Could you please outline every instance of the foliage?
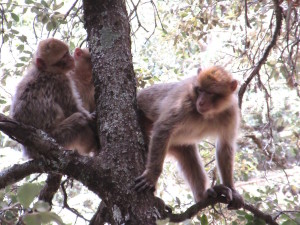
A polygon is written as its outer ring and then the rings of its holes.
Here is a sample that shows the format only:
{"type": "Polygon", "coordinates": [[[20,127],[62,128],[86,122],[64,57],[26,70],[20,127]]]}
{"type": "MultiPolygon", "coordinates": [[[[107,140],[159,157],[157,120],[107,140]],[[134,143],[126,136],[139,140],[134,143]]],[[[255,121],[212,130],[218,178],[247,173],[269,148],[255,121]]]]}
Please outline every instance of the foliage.
{"type": "MultiPolygon", "coordinates": [[[[247,1],[247,8],[244,4],[245,1],[187,0],[159,0],[155,1],[128,1],[128,10],[131,17],[134,63],[139,89],[157,82],[173,81],[195,73],[199,67],[206,67],[213,64],[223,65],[242,83],[262,56],[267,45],[273,37],[275,20],[272,1],[247,1]]],[[[242,110],[243,122],[238,142],[239,150],[236,156],[236,170],[235,177],[238,182],[238,187],[247,201],[254,204],[262,210],[277,216],[281,224],[300,224],[300,193],[299,172],[300,149],[299,90],[298,85],[300,72],[299,33],[299,23],[300,7],[289,5],[289,1],[281,1],[285,17],[281,35],[266,62],[248,88],[243,100],[242,110]],[[273,181],[280,178],[280,182],[273,181]]],[[[8,0],[0,3],[0,12],[2,20],[0,45],[1,69],[0,106],[1,112],[8,114],[11,96],[14,92],[14,86],[29,64],[38,41],[51,35],[64,40],[70,45],[71,50],[85,42],[86,36],[83,26],[81,1],[63,1],[49,0],[34,1],[30,0],[20,1],[8,0]]],[[[52,221],[63,223],[55,214],[45,211],[48,207],[35,200],[40,187],[39,183],[30,183],[26,180],[17,187],[8,187],[0,192],[0,218],[15,222],[20,218],[29,221],[52,221]],[[30,187],[31,195],[23,193],[30,187]],[[30,211],[36,211],[26,217],[30,211]]],[[[176,211],[181,211],[193,203],[191,194],[178,174],[174,162],[166,163],[157,194],[165,200],[176,211]]],[[[221,205],[213,209],[207,209],[185,224],[248,224],[265,224],[244,211],[230,212],[221,205]]],[[[214,147],[210,139],[199,146],[207,169],[212,179],[217,182],[214,162],[212,162],[214,147]]],[[[0,145],[15,147],[14,143],[0,133],[0,145]]],[[[79,188],[68,192],[70,198],[74,197],[79,188]]],[[[62,206],[62,198],[56,198],[57,202],[62,206]]]]}

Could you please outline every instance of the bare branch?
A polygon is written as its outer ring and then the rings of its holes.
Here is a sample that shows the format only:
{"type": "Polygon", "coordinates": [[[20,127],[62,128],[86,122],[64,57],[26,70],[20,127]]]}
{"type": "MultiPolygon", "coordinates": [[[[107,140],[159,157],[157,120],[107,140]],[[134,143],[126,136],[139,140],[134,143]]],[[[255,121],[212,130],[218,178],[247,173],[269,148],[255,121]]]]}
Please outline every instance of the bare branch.
{"type": "MultiPolygon", "coordinates": [[[[89,188],[92,191],[101,197],[100,192],[104,190],[102,180],[104,176],[108,176],[110,170],[101,167],[101,165],[105,165],[103,157],[91,157],[79,155],[76,151],[66,150],[57,144],[54,139],[50,138],[45,132],[20,123],[0,113],[0,130],[1,130],[13,139],[26,146],[34,148],[42,156],[38,159],[29,162],[30,168],[26,170],[27,167],[25,163],[25,170],[24,174],[19,176],[19,180],[26,176],[33,173],[48,172],[54,172],[67,175],[79,181],[89,188]],[[31,165],[30,162],[38,164],[38,166],[31,165]],[[81,173],[78,173],[78,168],[80,168],[81,173]]],[[[15,174],[15,171],[20,171],[21,166],[14,166],[6,172],[0,174],[0,184],[2,180],[4,186],[7,178],[6,174],[9,173],[10,175],[15,174]]],[[[9,181],[14,183],[14,180],[9,181]]]]}
{"type": "MultiPolygon", "coordinates": [[[[64,16],[63,21],[66,20],[66,19],[69,15],[72,10],[76,5],[78,2],[78,0],[76,0],[67,12],[64,16]]],[[[54,37],[58,29],[58,27],[53,31],[52,36],[54,37]]]]}
{"type": "Polygon", "coordinates": [[[0,173],[0,189],[4,188],[9,185],[13,184],[34,173],[41,173],[45,171],[45,168],[43,163],[39,160],[33,160],[27,162],[23,164],[16,164],[14,165],[10,168],[0,173]]]}
{"type": "Polygon", "coordinates": [[[267,47],[262,57],[258,62],[251,73],[246,80],[241,86],[238,94],[239,98],[239,106],[241,109],[242,105],[242,100],[245,92],[248,86],[252,80],[258,73],[259,72],[261,67],[266,61],[270,53],[270,52],[275,45],[278,38],[280,34],[282,23],[282,9],[279,4],[278,0],[273,0],[274,5],[275,9],[276,21],[276,25],[273,37],[270,43],[267,47]]]}
{"type": "MultiPolygon", "coordinates": [[[[196,215],[198,212],[207,207],[211,205],[212,206],[218,203],[228,204],[224,196],[219,196],[216,198],[207,198],[195,204],[190,207],[184,212],[180,214],[169,214],[168,217],[170,220],[170,222],[181,222],[185,220],[189,219],[196,215]]],[[[268,214],[263,213],[263,212],[251,205],[247,203],[246,202],[243,208],[248,211],[252,213],[254,216],[263,220],[268,224],[273,225],[278,225],[278,223],[268,214]]]]}

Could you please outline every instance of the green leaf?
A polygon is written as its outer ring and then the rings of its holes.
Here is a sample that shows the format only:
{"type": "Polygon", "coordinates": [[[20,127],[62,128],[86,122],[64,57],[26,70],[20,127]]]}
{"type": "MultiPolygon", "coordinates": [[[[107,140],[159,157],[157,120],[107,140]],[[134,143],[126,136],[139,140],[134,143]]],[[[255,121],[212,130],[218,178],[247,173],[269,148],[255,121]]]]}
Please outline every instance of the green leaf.
{"type": "Polygon", "coordinates": [[[19,16],[14,13],[11,13],[11,17],[17,22],[19,21],[19,16]]]}
{"type": "Polygon", "coordinates": [[[27,37],[24,35],[22,35],[18,37],[20,41],[21,40],[23,42],[27,42],[27,37]]]}
{"type": "Polygon", "coordinates": [[[53,7],[54,12],[55,11],[61,8],[64,4],[64,2],[59,3],[61,4],[54,4],[53,7]]]}
{"type": "Polygon", "coordinates": [[[40,191],[42,186],[38,184],[32,183],[25,183],[27,184],[22,185],[19,189],[17,194],[18,200],[25,208],[28,208],[30,204],[31,204],[35,197],[37,197],[40,191]]]}
{"type": "Polygon", "coordinates": [[[297,225],[297,223],[291,220],[288,220],[284,222],[280,225],[297,225]]]}
{"type": "Polygon", "coordinates": [[[24,63],[18,63],[14,65],[17,67],[23,67],[24,65],[24,63]]]}
{"type": "Polygon", "coordinates": [[[203,214],[200,221],[201,221],[201,225],[208,225],[208,220],[206,215],[204,214],[203,214]]]}
{"type": "Polygon", "coordinates": [[[27,4],[30,4],[35,3],[31,0],[25,0],[26,5],[27,4]]]}
{"type": "Polygon", "coordinates": [[[73,50],[75,49],[75,45],[74,42],[71,41],[70,44],[70,49],[73,50]]]}
{"type": "Polygon", "coordinates": [[[51,205],[50,207],[49,203],[43,201],[39,201],[35,203],[33,207],[33,209],[39,212],[47,212],[51,209],[51,205]]]}
{"type": "Polygon", "coordinates": [[[263,220],[258,218],[254,218],[253,223],[256,225],[264,225],[267,223],[263,220]]]}
{"type": "Polygon", "coordinates": [[[43,0],[41,2],[41,3],[44,7],[49,8],[49,5],[43,0]]]}
{"type": "Polygon", "coordinates": [[[54,28],[52,22],[50,22],[52,21],[48,22],[46,27],[47,31],[50,31],[54,28]]]}
{"type": "Polygon", "coordinates": [[[24,49],[24,45],[19,45],[17,48],[18,50],[22,52],[24,49]]]}

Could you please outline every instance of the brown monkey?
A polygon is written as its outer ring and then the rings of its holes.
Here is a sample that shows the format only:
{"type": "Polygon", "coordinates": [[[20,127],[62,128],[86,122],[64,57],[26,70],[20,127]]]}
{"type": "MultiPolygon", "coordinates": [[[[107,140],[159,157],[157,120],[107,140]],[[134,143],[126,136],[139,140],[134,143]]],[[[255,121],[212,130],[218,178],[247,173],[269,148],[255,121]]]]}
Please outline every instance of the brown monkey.
{"type": "MultiPolygon", "coordinates": [[[[12,102],[11,111],[11,116],[18,121],[23,123],[45,131],[60,144],[68,149],[75,148],[82,154],[86,154],[96,150],[97,145],[94,133],[90,125],[93,120],[93,116],[86,110],[82,106],[79,96],[71,79],[67,76],[67,72],[74,68],[74,58],[70,55],[68,46],[63,42],[54,38],[50,38],[40,42],[33,59],[33,64],[19,84],[12,102]]],[[[28,157],[33,158],[37,157],[36,151],[24,147],[24,152],[28,157]]]]}
{"type": "Polygon", "coordinates": [[[222,183],[229,188],[227,194],[230,202],[228,207],[233,209],[240,208],[243,204],[243,198],[234,190],[233,169],[236,137],[239,124],[239,111],[237,99],[234,93],[237,88],[238,83],[223,68],[215,66],[204,70],[198,70],[198,75],[176,83],[158,84],[142,90],[138,94],[137,98],[139,110],[141,110],[142,115],[141,117],[142,129],[147,133],[149,146],[146,168],[143,174],[136,179],[135,190],[140,191],[154,189],[157,181],[162,171],[164,159],[167,153],[176,158],[185,177],[194,195],[195,201],[199,201],[210,194],[211,190],[208,184],[208,178],[203,167],[200,156],[197,150],[196,144],[199,139],[209,135],[213,135],[217,137],[217,148],[216,152],[217,164],[220,174],[222,183]]]}
{"type": "Polygon", "coordinates": [[[86,49],[76,48],[74,52],[75,68],[74,70],[69,73],[71,77],[74,81],[77,89],[82,100],[84,108],[91,112],[95,111],[95,110],[94,87],[92,79],[92,68],[91,57],[88,49],[86,49]]]}

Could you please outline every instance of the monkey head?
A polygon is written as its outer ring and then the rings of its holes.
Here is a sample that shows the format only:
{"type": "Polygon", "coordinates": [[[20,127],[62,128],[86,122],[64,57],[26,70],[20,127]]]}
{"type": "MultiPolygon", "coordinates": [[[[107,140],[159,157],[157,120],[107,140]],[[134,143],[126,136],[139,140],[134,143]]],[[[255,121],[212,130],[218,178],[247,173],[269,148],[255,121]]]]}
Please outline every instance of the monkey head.
{"type": "Polygon", "coordinates": [[[43,40],[39,43],[37,51],[35,54],[34,59],[34,63],[39,70],[47,72],[58,73],[65,73],[74,68],[74,60],[72,56],[70,55],[69,51],[69,47],[63,42],[54,38],[49,38],[44,40],[43,40]]]}
{"type": "Polygon", "coordinates": [[[79,48],[76,48],[74,52],[75,67],[85,71],[92,71],[91,55],[90,54],[88,49],[87,48],[83,49],[79,48]]]}
{"type": "Polygon", "coordinates": [[[237,88],[238,82],[232,78],[233,77],[222,68],[217,66],[215,66],[210,68],[199,71],[196,79],[194,83],[194,93],[195,105],[197,112],[203,115],[207,115],[216,114],[221,112],[227,109],[232,103],[232,98],[234,93],[237,88]]]}

